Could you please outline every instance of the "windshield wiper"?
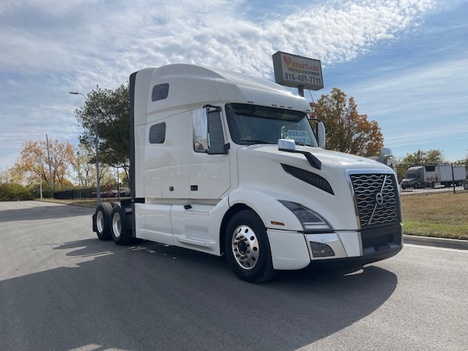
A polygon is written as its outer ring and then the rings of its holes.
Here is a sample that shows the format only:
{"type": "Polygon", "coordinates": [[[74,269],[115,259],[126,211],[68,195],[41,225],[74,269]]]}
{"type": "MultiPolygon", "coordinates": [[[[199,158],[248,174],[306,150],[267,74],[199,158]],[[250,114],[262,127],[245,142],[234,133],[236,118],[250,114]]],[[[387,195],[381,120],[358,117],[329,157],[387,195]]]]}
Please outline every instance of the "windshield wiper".
{"type": "Polygon", "coordinates": [[[241,139],[241,142],[246,143],[250,144],[248,145],[259,144],[277,144],[274,142],[258,139],[241,139]]]}

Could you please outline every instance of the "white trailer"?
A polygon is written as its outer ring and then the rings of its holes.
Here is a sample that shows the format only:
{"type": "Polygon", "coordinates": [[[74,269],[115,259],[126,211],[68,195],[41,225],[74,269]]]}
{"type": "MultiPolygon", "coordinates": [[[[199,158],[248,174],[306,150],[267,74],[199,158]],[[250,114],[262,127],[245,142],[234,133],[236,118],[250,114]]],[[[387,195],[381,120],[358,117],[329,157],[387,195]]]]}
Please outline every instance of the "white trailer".
{"type": "Polygon", "coordinates": [[[445,164],[441,165],[436,165],[418,166],[410,167],[407,171],[401,183],[402,190],[411,187],[416,189],[419,188],[442,186],[449,187],[453,185],[458,186],[462,185],[466,178],[466,169],[464,165],[458,165],[445,164]]]}
{"type": "MultiPolygon", "coordinates": [[[[304,98],[296,96],[275,83],[233,72],[193,65],[177,64],[154,68],[143,69],[130,75],[131,123],[131,199],[115,205],[104,203],[98,206],[93,217],[93,228],[101,240],[113,239],[118,245],[129,244],[135,237],[218,255],[225,255],[233,271],[239,278],[251,282],[261,282],[271,279],[277,270],[297,270],[309,266],[344,265],[357,268],[396,255],[402,248],[402,230],[399,192],[395,174],[392,169],[378,162],[352,155],[324,150],[319,144],[308,120],[309,106],[304,98]]],[[[324,127],[319,121],[320,143],[324,142],[324,127]]]]}
{"type": "Polygon", "coordinates": [[[436,166],[436,172],[438,179],[439,184],[443,185],[447,187],[452,185],[461,186],[464,180],[466,180],[466,169],[464,165],[452,165],[446,164],[448,165],[440,165],[436,166]]]}

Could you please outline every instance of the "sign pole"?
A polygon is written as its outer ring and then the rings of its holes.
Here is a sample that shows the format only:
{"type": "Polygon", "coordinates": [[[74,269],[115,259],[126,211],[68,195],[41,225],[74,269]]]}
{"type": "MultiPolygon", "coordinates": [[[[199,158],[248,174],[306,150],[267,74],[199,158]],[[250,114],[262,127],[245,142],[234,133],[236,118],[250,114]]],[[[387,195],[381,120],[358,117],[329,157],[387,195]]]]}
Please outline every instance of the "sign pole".
{"type": "Polygon", "coordinates": [[[298,86],[298,94],[299,96],[304,97],[304,86],[300,85],[302,86],[298,86]]]}

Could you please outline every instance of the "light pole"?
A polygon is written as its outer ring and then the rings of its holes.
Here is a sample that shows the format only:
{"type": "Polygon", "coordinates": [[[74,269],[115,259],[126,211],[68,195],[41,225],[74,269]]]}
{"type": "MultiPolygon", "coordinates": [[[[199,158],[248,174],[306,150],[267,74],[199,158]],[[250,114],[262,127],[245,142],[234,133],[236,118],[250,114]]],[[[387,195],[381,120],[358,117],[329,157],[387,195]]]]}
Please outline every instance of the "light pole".
{"type": "MultiPolygon", "coordinates": [[[[96,180],[97,192],[96,197],[97,195],[97,205],[101,204],[100,203],[100,183],[99,170],[98,149],[98,127],[96,110],[94,108],[95,118],[94,122],[95,132],[95,146],[96,166],[96,175],[97,179],[96,180]]],[[[87,97],[83,94],[78,92],[69,92],[69,94],[78,95],[82,95],[84,98],[87,103],[88,101],[87,97]]]]}

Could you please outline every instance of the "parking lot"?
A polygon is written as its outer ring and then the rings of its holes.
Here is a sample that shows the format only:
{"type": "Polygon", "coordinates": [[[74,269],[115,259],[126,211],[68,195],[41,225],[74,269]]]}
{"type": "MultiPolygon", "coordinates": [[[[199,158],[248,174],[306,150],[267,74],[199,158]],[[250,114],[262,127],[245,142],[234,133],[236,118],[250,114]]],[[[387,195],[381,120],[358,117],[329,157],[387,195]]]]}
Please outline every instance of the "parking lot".
{"type": "Polygon", "coordinates": [[[458,350],[466,350],[466,341],[468,301],[465,297],[468,289],[468,251],[408,245],[394,258],[372,265],[356,274],[292,272],[284,272],[275,280],[266,284],[254,285],[240,281],[234,276],[223,258],[149,242],[140,242],[124,247],[97,240],[91,229],[91,208],[32,202],[0,202],[1,243],[0,268],[0,349],[5,350],[317,350],[458,350]]]}

